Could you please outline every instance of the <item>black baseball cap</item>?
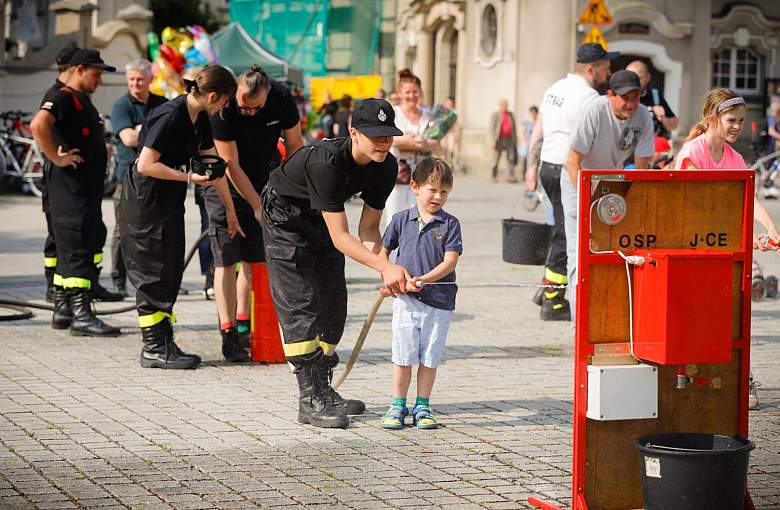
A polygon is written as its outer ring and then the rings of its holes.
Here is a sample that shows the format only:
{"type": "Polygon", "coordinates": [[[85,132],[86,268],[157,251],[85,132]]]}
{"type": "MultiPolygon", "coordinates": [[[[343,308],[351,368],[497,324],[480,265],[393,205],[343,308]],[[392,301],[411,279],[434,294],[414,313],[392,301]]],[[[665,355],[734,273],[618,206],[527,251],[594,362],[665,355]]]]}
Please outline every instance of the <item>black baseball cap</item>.
{"type": "Polygon", "coordinates": [[[56,57],[56,61],[57,66],[70,66],[70,61],[75,53],[81,49],[77,46],[69,45],[60,50],[56,57]]]}
{"type": "Polygon", "coordinates": [[[402,136],[404,133],[396,127],[394,121],[395,116],[392,104],[382,99],[368,98],[361,101],[353,110],[351,123],[353,127],[363,134],[370,137],[391,136],[402,136]]]}
{"type": "Polygon", "coordinates": [[[634,90],[639,90],[640,92],[643,90],[638,75],[632,71],[623,69],[618,71],[611,75],[608,83],[609,89],[616,95],[624,95],[634,90]]]}
{"type": "Polygon", "coordinates": [[[100,52],[94,49],[89,48],[87,49],[80,49],[74,53],[70,60],[69,65],[73,67],[74,66],[81,65],[95,67],[111,72],[115,72],[116,68],[105,63],[100,56],[100,52]]]}
{"type": "Polygon", "coordinates": [[[598,43],[588,43],[580,46],[577,51],[577,63],[591,63],[603,60],[614,60],[621,54],[618,52],[608,52],[598,43]]]}

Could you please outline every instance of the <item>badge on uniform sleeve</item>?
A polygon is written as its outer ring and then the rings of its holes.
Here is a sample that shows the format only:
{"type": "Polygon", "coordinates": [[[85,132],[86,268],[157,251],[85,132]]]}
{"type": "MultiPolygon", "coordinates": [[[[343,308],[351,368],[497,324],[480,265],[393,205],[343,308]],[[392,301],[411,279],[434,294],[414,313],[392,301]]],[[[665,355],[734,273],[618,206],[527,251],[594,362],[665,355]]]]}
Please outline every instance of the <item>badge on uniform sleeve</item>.
{"type": "Polygon", "coordinates": [[[385,122],[387,118],[387,116],[383,110],[383,109],[380,108],[377,117],[378,118],[380,122],[385,122]]]}

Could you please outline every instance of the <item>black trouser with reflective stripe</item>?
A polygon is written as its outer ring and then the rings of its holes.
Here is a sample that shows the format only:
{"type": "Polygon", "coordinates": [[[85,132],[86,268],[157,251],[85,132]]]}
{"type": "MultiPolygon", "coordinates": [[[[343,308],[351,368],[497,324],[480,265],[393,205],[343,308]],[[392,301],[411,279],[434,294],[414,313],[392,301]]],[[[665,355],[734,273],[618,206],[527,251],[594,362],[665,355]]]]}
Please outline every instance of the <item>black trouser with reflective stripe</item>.
{"type": "MultiPolygon", "coordinates": [[[[540,172],[541,183],[553,207],[554,223],[552,229],[548,254],[545,265],[545,279],[556,284],[564,284],[568,283],[567,269],[566,239],[564,225],[564,216],[561,198],[560,176],[564,165],[557,165],[542,161],[540,172]]],[[[556,289],[551,289],[547,297],[551,298],[557,295],[556,289]]]]}
{"type": "MultiPolygon", "coordinates": [[[[47,226],[47,236],[44,246],[44,265],[47,269],[56,270],[57,264],[57,245],[54,233],[54,227],[52,219],[52,210],[49,189],[52,170],[52,164],[45,158],[43,168],[42,209],[45,215],[47,226]]],[[[107,232],[106,226],[102,220],[102,212],[98,204],[97,211],[100,220],[96,225],[94,233],[95,237],[92,250],[92,262],[94,266],[98,266],[101,262],[103,257],[103,248],[105,244],[107,232]]],[[[54,279],[54,284],[58,286],[62,285],[63,275],[57,270],[54,279]]],[[[95,280],[98,276],[97,267],[93,267],[90,279],[95,280]]]]}
{"type": "Polygon", "coordinates": [[[105,229],[101,214],[102,182],[105,169],[82,165],[77,169],[52,167],[48,187],[49,203],[54,237],[57,253],[56,275],[54,283],[65,288],[89,288],[96,273],[95,266],[95,255],[102,252],[102,245],[105,240],[105,229]]]}
{"type": "Polygon", "coordinates": [[[184,268],[185,235],[183,214],[172,214],[167,217],[159,218],[154,224],[144,225],[133,225],[126,221],[120,224],[120,240],[128,277],[136,289],[136,303],[140,327],[149,327],[167,318],[173,318],[173,308],[179,292],[184,268]]]}
{"type": "Polygon", "coordinates": [[[47,226],[47,235],[44,247],[44,265],[48,268],[56,268],[56,244],[54,238],[48,190],[51,171],[51,163],[45,158],[42,166],[43,180],[42,178],[43,185],[41,190],[42,210],[45,215],[47,226]]]}
{"type": "Polygon", "coordinates": [[[347,294],[344,270],[344,255],[333,246],[324,221],[321,215],[303,212],[301,208],[267,188],[263,192],[263,213],[265,222],[263,228],[267,264],[272,297],[282,330],[284,342],[284,349],[287,359],[297,370],[300,366],[314,362],[323,355],[334,355],[336,346],[342,337],[347,313],[347,294]]]}

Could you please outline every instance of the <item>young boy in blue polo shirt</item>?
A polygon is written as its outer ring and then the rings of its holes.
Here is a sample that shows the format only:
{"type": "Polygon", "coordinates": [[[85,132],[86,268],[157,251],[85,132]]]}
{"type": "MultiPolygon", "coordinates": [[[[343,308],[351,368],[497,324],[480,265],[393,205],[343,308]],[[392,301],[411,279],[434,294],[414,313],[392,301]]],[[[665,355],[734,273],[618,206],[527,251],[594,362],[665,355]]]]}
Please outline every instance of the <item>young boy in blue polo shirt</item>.
{"type": "Polygon", "coordinates": [[[393,308],[393,338],[392,345],[393,377],[392,402],[380,425],[387,429],[401,429],[409,412],[406,402],[413,366],[417,365],[417,397],[412,411],[413,423],[418,429],[433,429],[439,427],[430,407],[430,398],[438,366],[441,362],[447,333],[454,308],[457,289],[455,282],[455,268],[462,249],[461,229],[458,219],[443,210],[453,183],[452,169],[443,159],[428,158],[418,163],[413,173],[410,185],[416,196],[416,206],[394,215],[383,237],[382,256],[387,257],[393,250],[398,249],[396,262],[417,277],[407,283],[408,294],[396,296],[393,308]],[[448,283],[443,285],[425,285],[433,282],[448,283]]]}

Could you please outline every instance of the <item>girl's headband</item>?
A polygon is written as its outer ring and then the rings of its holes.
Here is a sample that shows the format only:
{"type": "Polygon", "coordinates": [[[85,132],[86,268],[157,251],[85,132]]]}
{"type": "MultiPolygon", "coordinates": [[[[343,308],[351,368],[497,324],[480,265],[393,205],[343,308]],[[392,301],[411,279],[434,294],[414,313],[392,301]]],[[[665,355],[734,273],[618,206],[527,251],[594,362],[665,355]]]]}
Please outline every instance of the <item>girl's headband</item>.
{"type": "Polygon", "coordinates": [[[729,108],[740,105],[745,105],[746,103],[743,97],[733,97],[721,103],[716,109],[716,113],[719,114],[726,109],[729,108]]]}

